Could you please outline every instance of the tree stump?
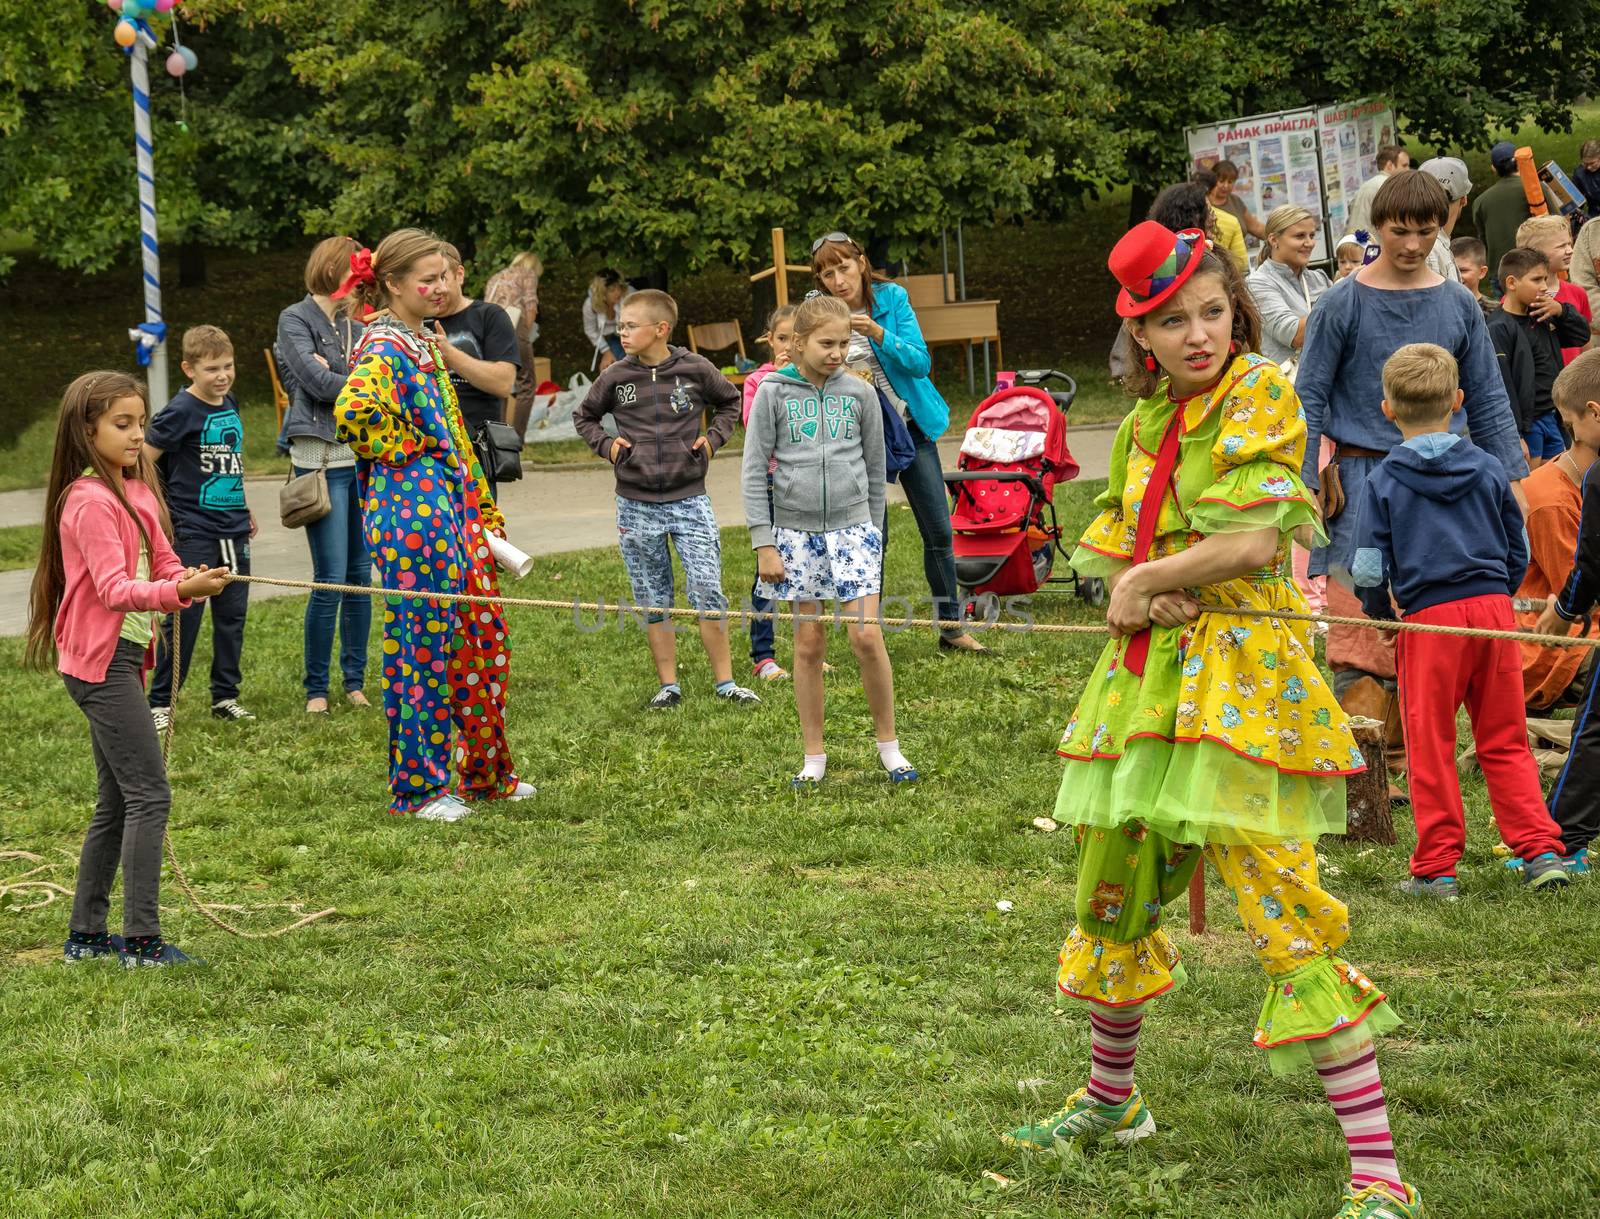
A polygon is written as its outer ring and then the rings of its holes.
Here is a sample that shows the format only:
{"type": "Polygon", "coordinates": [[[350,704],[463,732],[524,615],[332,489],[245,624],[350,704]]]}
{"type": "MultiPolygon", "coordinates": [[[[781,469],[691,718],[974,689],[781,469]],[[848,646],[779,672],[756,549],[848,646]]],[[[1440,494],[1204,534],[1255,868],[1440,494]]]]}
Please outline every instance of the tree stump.
{"type": "Polygon", "coordinates": [[[1347,778],[1347,840],[1393,845],[1397,840],[1393,822],[1388,780],[1385,722],[1365,717],[1351,717],[1350,726],[1357,746],[1361,751],[1366,767],[1365,771],[1347,778]]]}

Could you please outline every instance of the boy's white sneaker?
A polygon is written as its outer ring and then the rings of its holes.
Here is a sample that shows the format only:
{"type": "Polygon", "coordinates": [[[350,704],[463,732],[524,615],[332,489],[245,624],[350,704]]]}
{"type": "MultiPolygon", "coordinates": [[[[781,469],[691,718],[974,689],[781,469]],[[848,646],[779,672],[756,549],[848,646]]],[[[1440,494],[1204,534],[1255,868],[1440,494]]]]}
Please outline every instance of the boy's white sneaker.
{"type": "Polygon", "coordinates": [[[164,734],[170,728],[172,720],[172,707],[151,707],[151,714],[155,729],[158,734],[164,734]]]}
{"type": "Polygon", "coordinates": [[[537,788],[532,784],[519,780],[514,790],[503,798],[509,801],[519,801],[529,799],[537,793],[537,788]]]}

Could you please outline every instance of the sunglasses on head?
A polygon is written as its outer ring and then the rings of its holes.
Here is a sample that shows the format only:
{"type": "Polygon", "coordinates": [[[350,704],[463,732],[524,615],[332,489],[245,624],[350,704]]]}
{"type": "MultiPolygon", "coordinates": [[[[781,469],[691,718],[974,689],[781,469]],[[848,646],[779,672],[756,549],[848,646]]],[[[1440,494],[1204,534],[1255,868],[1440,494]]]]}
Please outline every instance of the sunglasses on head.
{"type": "Polygon", "coordinates": [[[835,231],[826,234],[814,241],[811,247],[811,254],[815,256],[824,244],[833,243],[846,244],[860,248],[847,233],[840,231],[835,231]]]}

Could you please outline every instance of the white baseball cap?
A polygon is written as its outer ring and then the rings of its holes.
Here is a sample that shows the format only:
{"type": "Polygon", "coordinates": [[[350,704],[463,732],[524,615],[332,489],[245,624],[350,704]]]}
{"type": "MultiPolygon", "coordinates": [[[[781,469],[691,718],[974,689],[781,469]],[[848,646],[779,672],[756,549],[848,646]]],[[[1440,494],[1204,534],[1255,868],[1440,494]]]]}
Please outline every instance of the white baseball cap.
{"type": "Polygon", "coordinates": [[[1435,157],[1424,162],[1418,167],[1420,171],[1435,177],[1445,189],[1448,199],[1452,203],[1467,197],[1472,188],[1468,168],[1464,162],[1459,159],[1451,157],[1435,157]]]}

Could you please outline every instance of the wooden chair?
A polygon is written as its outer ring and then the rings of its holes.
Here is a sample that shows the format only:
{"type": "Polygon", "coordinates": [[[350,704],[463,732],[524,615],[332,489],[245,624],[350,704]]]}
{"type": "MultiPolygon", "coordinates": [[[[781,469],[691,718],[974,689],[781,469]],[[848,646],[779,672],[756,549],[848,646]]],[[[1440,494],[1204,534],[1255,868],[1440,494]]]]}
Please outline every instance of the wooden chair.
{"type": "MultiPolygon", "coordinates": [[[[707,352],[721,352],[731,348],[736,349],[739,357],[748,361],[743,338],[741,323],[737,320],[687,327],[687,336],[690,350],[698,355],[707,352]]],[[[729,375],[728,379],[735,385],[741,385],[747,377],[742,373],[729,375]]]]}
{"type": "Polygon", "coordinates": [[[278,431],[281,435],[284,418],[290,404],[290,400],[280,378],[272,350],[269,346],[264,352],[272,388],[276,414],[278,431]]]}

